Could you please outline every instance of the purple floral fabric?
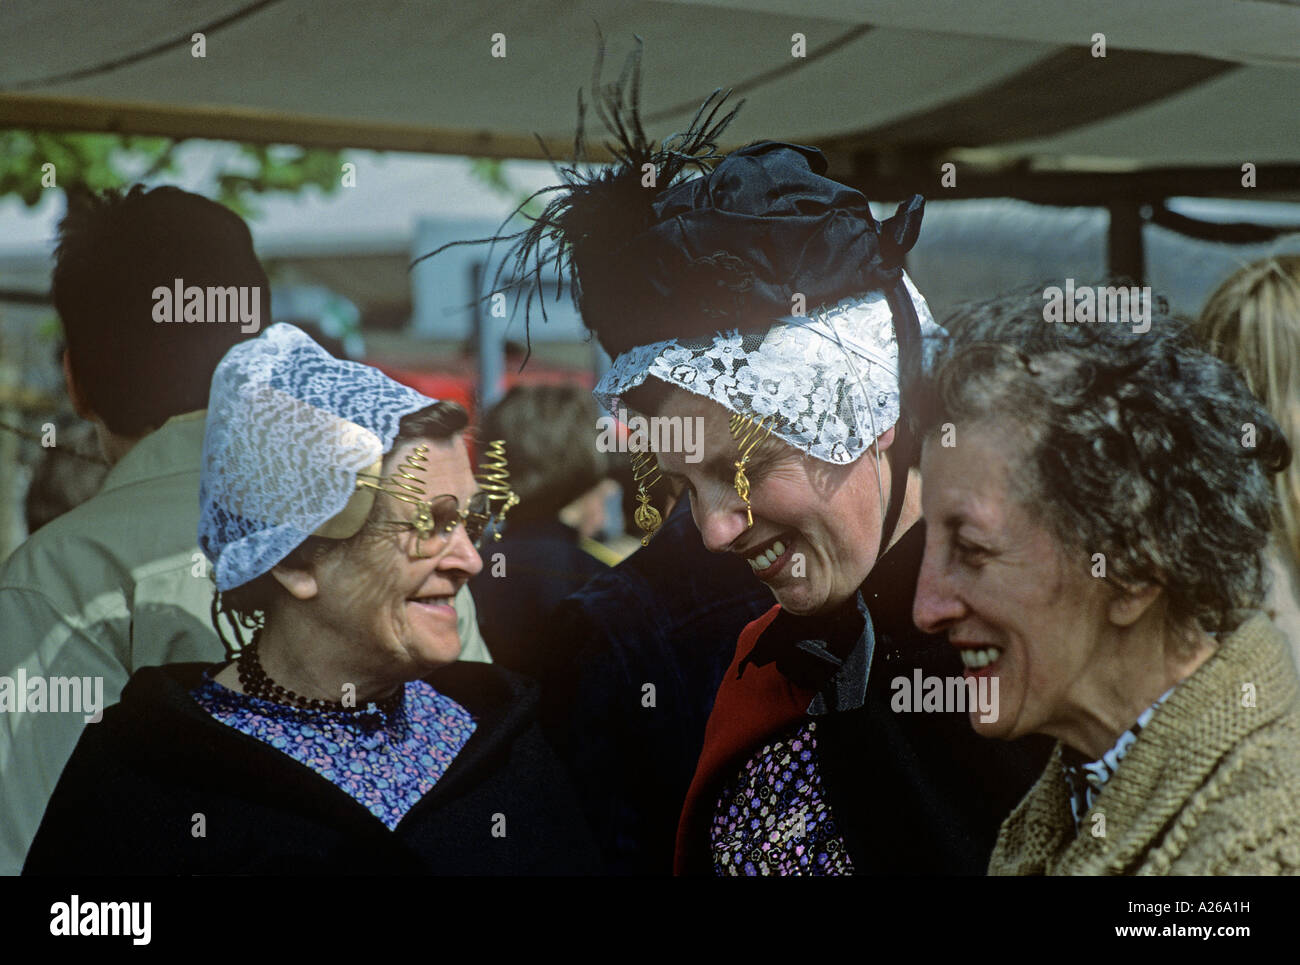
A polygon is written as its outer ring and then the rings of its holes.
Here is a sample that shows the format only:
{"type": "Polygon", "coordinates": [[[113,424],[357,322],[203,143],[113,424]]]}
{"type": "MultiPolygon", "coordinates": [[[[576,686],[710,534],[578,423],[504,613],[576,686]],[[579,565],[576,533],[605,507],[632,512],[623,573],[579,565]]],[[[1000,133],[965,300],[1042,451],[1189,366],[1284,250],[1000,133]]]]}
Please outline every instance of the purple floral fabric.
{"type": "Polygon", "coordinates": [[[424,681],[408,682],[397,710],[390,714],[372,703],[355,711],[318,711],[297,709],[243,695],[220,685],[207,674],[192,696],[215,719],[278,750],[310,768],[354,798],[392,831],[406,814],[438,782],[475,730],[476,722],[465,708],[424,681]]]}
{"type": "Polygon", "coordinates": [[[851,875],[852,863],[823,793],[817,765],[815,720],[800,725],[789,737],[773,741],[760,749],[722,791],[714,812],[710,838],[715,873],[719,875],[851,875]]]}

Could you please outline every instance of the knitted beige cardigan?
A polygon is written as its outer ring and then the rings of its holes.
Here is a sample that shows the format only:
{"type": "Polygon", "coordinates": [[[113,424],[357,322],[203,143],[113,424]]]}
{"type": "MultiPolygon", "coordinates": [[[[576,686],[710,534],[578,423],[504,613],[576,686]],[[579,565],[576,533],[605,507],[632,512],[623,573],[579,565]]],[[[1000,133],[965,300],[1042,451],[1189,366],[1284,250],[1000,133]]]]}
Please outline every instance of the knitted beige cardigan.
{"type": "Polygon", "coordinates": [[[994,875],[1300,874],[1300,687],[1285,640],[1263,613],[1250,618],[1159,707],[1095,801],[1076,834],[1062,772],[1060,743],[1039,780],[1003,824],[988,869],[994,875]]]}

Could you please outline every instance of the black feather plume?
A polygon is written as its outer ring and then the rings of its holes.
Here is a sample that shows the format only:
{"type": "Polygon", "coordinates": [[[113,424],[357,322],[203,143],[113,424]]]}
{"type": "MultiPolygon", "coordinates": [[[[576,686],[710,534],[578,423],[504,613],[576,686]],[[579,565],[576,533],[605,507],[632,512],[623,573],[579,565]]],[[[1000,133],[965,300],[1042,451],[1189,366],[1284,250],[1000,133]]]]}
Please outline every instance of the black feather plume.
{"type": "Polygon", "coordinates": [[[514,290],[521,293],[525,308],[525,330],[530,354],[529,330],[533,300],[539,301],[543,320],[547,317],[542,287],[545,273],[556,272],[555,299],[562,298],[566,283],[580,308],[582,303],[581,271],[590,269],[597,274],[626,243],[654,224],[654,201],[662,191],[696,174],[705,173],[724,156],[717,151],[717,139],[737,114],[744,101],[721,113],[731,92],[717,89],[707,97],[686,130],[670,136],[657,146],[647,138],[641,122],[640,96],[643,44],[639,36],[616,82],[603,83],[604,39],[600,37],[592,75],[591,102],[595,115],[610,137],[603,143],[614,164],[594,167],[587,158],[586,122],[587,102],[579,89],[573,162],[563,167],[551,159],[561,183],[536,191],[510,214],[502,228],[532,200],[552,194],[541,213],[523,231],[446,245],[413,261],[411,266],[457,244],[512,243],[493,275],[493,291],[514,290]],[[653,186],[643,186],[648,164],[654,171],[653,186]]]}

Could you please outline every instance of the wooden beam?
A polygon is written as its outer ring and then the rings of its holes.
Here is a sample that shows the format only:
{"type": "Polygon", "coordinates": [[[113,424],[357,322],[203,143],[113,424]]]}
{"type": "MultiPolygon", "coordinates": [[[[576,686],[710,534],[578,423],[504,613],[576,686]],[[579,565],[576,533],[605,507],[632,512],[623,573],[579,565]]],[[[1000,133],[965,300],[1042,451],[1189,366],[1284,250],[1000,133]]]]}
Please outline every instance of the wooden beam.
{"type": "MultiPolygon", "coordinates": [[[[545,159],[537,139],[522,136],[278,113],[258,110],[121,102],[0,92],[0,127],[32,129],[89,131],[342,149],[346,148],[513,159],[545,159]]],[[[1300,201],[1300,164],[1260,165],[1257,188],[1242,188],[1239,170],[1233,167],[1160,167],[1121,172],[1034,170],[1027,161],[982,169],[959,162],[956,187],[940,188],[940,164],[948,158],[946,152],[889,149],[827,152],[832,165],[828,175],[860,189],[872,200],[899,199],[918,192],[932,199],[1006,197],[1057,205],[1108,205],[1117,196],[1141,196],[1157,201],[1170,196],[1205,196],[1300,201]]],[[[545,144],[557,160],[570,158],[572,138],[551,138],[545,144]]],[[[596,160],[604,150],[593,144],[588,146],[596,160]]]]}

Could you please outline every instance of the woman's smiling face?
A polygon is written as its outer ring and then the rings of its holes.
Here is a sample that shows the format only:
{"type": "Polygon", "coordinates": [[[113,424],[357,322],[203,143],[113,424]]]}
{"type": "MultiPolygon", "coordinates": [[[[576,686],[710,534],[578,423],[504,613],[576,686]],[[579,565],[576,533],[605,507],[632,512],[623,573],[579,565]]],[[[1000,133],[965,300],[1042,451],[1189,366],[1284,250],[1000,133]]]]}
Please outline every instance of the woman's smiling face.
{"type": "MultiPolygon", "coordinates": [[[[376,496],[375,518],[383,522],[367,524],[373,531],[343,552],[328,555],[316,567],[318,633],[338,635],[361,667],[394,679],[415,679],[458,659],[461,646],[453,600],[460,588],[482,569],[482,560],[460,524],[452,532],[423,539],[407,524],[415,518],[415,506],[383,492],[376,496]]],[[[412,470],[428,497],[449,493],[464,507],[477,488],[462,435],[449,440],[419,440],[402,445],[386,457],[383,470],[390,475],[421,445],[427,446],[428,461],[412,470]]]]}
{"type": "MultiPolygon", "coordinates": [[[[880,541],[882,494],[889,494],[890,472],[887,459],[881,459],[878,481],[875,457],[870,451],[851,464],[838,466],[817,460],[772,437],[756,448],[745,468],[754,526],[748,528],[745,504],[735,489],[736,461],[741,457],[729,427],[730,413],[713,401],[684,391],[670,390],[654,414],[665,418],[700,419],[701,459],[689,463],[686,452],[661,452],[656,454],[664,473],[682,484],[690,495],[693,516],[706,547],[713,552],[728,552],[743,556],[785,609],[803,615],[829,610],[849,600],[869,573],[877,557],[880,541]]],[[[879,439],[883,449],[893,441],[892,429],[879,439]]]]}
{"type": "Polygon", "coordinates": [[[1019,502],[1014,485],[1024,445],[1009,431],[982,425],[957,425],[958,444],[949,448],[930,440],[924,444],[922,463],[926,546],[913,609],[914,622],[926,633],[947,632],[950,644],[962,652],[967,677],[997,677],[999,685],[997,720],[985,721],[972,711],[972,726],[984,736],[1012,739],[1038,732],[1060,737],[1076,732],[1079,720],[1088,720],[1098,704],[1094,694],[1105,691],[1111,638],[1107,615],[1110,596],[1103,581],[1090,576],[1087,554],[1067,552],[1053,532],[1019,502]]]}

